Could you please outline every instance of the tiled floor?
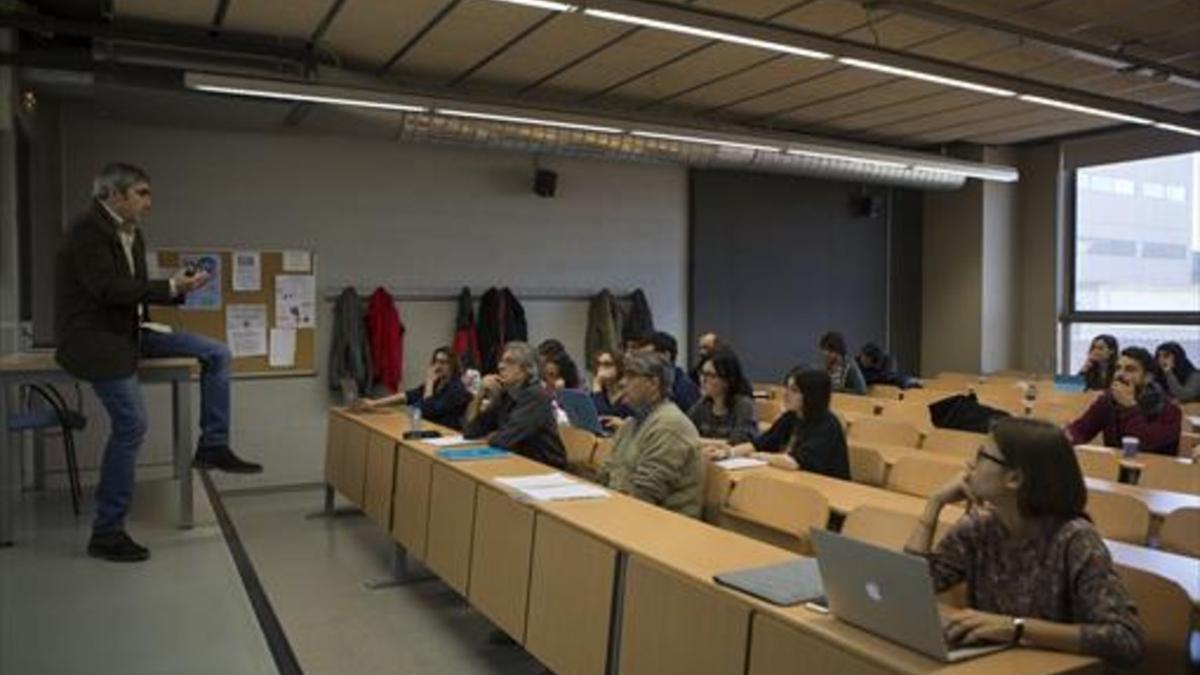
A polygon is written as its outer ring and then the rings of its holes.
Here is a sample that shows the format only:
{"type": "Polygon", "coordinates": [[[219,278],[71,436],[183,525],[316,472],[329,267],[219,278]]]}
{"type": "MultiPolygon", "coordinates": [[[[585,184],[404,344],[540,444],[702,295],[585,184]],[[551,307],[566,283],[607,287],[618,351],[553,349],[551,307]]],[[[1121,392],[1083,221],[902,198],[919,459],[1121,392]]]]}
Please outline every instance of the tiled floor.
{"type": "MultiPolygon", "coordinates": [[[[0,674],[182,673],[265,674],[277,672],[240,579],[202,491],[197,492],[197,528],[183,532],[172,525],[175,495],[171,481],[140,483],[130,532],[153,551],[151,562],[121,566],[93,560],[84,555],[89,519],[74,519],[65,492],[24,496],[18,509],[17,547],[0,550],[0,674]]],[[[491,625],[438,580],[370,592],[361,582],[387,574],[390,542],[378,528],[359,516],[306,520],[322,501],[319,487],[295,491],[230,494],[223,500],[305,674],[486,674],[541,675],[545,669],[521,649],[489,644],[491,625]]]]}

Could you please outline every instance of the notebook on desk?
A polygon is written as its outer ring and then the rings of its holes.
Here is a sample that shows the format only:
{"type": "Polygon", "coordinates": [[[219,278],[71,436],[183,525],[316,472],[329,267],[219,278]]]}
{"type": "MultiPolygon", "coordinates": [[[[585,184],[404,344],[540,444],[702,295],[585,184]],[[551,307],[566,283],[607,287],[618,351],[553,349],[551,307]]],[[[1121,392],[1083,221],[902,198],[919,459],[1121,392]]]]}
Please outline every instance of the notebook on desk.
{"type": "Polygon", "coordinates": [[[476,447],[478,448],[455,449],[441,449],[436,452],[439,457],[448,461],[466,461],[505,458],[511,454],[507,451],[499,448],[491,447],[476,447]]]}
{"type": "Polygon", "coordinates": [[[824,590],[817,560],[809,558],[779,564],[733,571],[714,576],[714,582],[749,594],[776,605],[789,606],[822,598],[824,590]]]}

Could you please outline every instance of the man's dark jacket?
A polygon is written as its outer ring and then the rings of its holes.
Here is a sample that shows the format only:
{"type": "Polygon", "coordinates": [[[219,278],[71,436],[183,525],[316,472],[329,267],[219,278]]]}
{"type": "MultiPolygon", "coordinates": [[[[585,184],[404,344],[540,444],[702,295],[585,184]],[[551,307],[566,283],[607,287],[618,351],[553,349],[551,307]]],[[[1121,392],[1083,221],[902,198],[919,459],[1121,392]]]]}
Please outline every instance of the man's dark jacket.
{"type": "Polygon", "coordinates": [[[114,221],[102,205],[94,201],[90,208],[72,221],[56,257],[56,360],[72,375],[88,381],[127,377],[135,373],[137,365],[139,330],[138,306],[148,304],[169,304],[173,303],[168,280],[149,281],[145,261],[145,246],[140,230],[136,232],[133,247],[134,272],[131,273],[114,221]]]}

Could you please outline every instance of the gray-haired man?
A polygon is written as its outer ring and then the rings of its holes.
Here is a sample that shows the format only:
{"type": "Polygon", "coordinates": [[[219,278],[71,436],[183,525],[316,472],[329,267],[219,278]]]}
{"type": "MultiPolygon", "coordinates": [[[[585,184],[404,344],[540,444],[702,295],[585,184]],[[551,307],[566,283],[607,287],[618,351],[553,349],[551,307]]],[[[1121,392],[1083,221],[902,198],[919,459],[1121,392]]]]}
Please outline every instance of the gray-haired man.
{"type": "Polygon", "coordinates": [[[136,458],[149,423],[136,374],[139,357],[194,356],[201,361],[201,436],[193,466],[243,473],[260,472],[261,466],[237,459],[228,445],[230,354],[224,344],[199,335],[176,333],[149,323],[147,305],[179,303],[185,294],[209,282],[207,272],[181,272],[167,280],[148,280],[144,244],[140,228],[151,208],[151,181],[144,170],[128,164],[109,164],[95,177],[91,206],[72,221],[58,254],[56,273],[56,360],[71,374],[90,383],[110,418],[111,430],[102,461],[96,496],[96,516],[87,552],[95,558],[124,562],[147,560],[150,553],[127,535],[123,524],[133,498],[136,458]]]}
{"type": "Polygon", "coordinates": [[[468,438],[487,438],[491,445],[509,450],[557,468],[565,468],[567,464],[565,449],[559,434],[551,399],[541,386],[538,376],[537,354],[529,344],[522,342],[511,342],[506,345],[498,365],[498,373],[486,376],[478,393],[468,408],[468,421],[464,428],[464,436],[468,438]]]}
{"type": "Polygon", "coordinates": [[[612,455],[601,469],[599,480],[613,489],[667,509],[697,518],[701,515],[705,474],[705,462],[701,452],[699,435],[691,420],[669,399],[676,368],[665,359],[651,351],[627,355],[624,374],[626,403],[636,412],[620,429],[614,437],[612,455]]]}

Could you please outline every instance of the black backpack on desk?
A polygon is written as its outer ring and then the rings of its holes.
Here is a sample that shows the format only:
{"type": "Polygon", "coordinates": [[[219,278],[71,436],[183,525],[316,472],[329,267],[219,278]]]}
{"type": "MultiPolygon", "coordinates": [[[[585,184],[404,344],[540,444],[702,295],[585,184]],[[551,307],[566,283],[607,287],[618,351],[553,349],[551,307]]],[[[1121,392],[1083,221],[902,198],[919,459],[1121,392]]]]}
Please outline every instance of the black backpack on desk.
{"type": "Polygon", "coordinates": [[[937,427],[980,433],[988,433],[994,420],[1011,416],[1008,412],[981,404],[974,393],[954,395],[929,404],[932,423],[937,427]]]}

